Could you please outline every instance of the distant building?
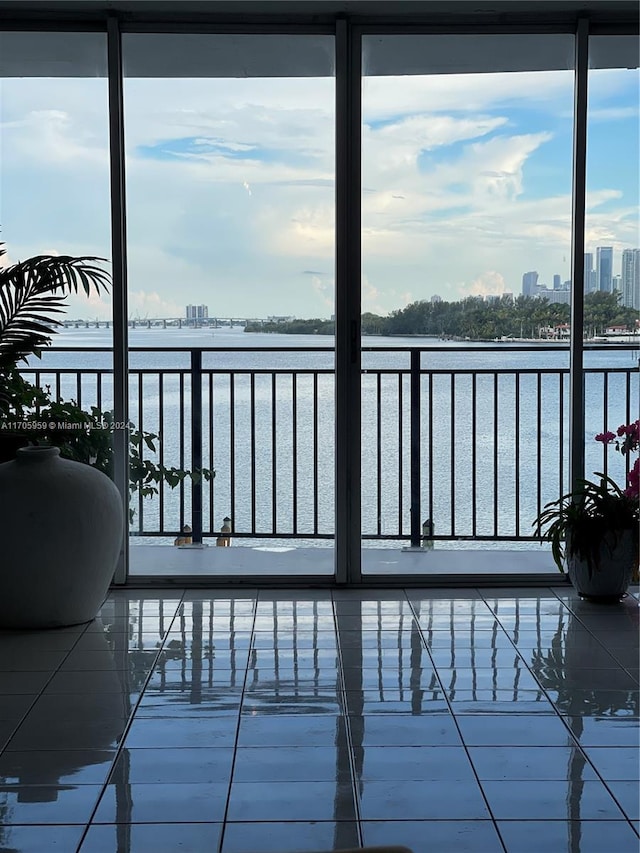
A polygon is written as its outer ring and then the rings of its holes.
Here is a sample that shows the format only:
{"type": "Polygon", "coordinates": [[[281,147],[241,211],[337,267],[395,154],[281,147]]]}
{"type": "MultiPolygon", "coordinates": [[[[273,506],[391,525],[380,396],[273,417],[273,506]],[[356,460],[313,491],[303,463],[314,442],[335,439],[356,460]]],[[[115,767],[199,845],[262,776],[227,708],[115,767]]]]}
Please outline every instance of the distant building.
{"type": "Polygon", "coordinates": [[[584,253],[584,293],[589,293],[597,291],[597,273],[593,266],[593,253],[584,253]]]}
{"type": "Polygon", "coordinates": [[[561,276],[558,274],[554,274],[553,279],[553,288],[554,290],[558,290],[562,289],[562,287],[561,276]]]}
{"type": "Polygon", "coordinates": [[[596,266],[597,290],[601,292],[612,292],[613,263],[613,247],[597,247],[596,252],[596,266]]]}
{"type": "Polygon", "coordinates": [[[208,305],[186,305],[186,320],[199,320],[208,319],[208,305]]]}
{"type": "Polygon", "coordinates": [[[538,275],[537,271],[529,271],[524,274],[522,280],[522,294],[525,296],[534,296],[536,288],[538,285],[538,275]]]}
{"type": "Polygon", "coordinates": [[[437,294],[433,294],[430,299],[431,303],[437,303],[442,302],[442,297],[437,294]]]}
{"type": "Polygon", "coordinates": [[[540,294],[540,298],[545,298],[551,304],[570,304],[571,295],[570,290],[566,290],[562,289],[558,290],[553,290],[549,289],[545,292],[540,294]]]}
{"type": "Polygon", "coordinates": [[[283,323],[292,322],[296,319],[294,316],[286,315],[272,315],[267,317],[267,321],[271,323],[283,323]]]}
{"type": "Polygon", "coordinates": [[[622,254],[621,289],[623,306],[636,309],[640,309],[640,249],[636,248],[634,249],[625,249],[622,254]]]}
{"type": "Polygon", "coordinates": [[[622,296],[622,279],[621,275],[615,275],[612,279],[612,291],[615,291],[622,296]]]}

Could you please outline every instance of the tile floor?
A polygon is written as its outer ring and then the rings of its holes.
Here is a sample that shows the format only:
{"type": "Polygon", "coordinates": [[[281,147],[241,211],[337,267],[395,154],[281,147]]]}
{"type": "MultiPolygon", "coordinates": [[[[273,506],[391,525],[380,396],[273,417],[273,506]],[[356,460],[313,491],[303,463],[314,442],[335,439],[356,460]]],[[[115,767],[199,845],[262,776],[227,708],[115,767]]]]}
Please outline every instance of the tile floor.
{"type": "Polygon", "coordinates": [[[0,632],[0,850],[16,853],[174,853],[285,853],[390,843],[405,844],[418,853],[636,853],[639,849],[639,732],[638,598],[630,595],[620,606],[599,606],[580,601],[571,590],[561,587],[525,590],[261,591],[118,591],[109,597],[98,620],[84,626],[45,632],[0,632]]]}

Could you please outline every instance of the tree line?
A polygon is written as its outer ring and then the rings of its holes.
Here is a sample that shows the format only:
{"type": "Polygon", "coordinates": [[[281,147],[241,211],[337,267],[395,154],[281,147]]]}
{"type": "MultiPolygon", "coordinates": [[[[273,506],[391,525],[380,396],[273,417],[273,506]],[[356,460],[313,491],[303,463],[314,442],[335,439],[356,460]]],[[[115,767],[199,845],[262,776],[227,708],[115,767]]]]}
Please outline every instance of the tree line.
{"type": "MultiPolygon", "coordinates": [[[[405,336],[428,336],[453,339],[492,340],[510,337],[517,338],[549,338],[559,335],[561,328],[570,322],[570,306],[562,303],[549,303],[545,298],[522,296],[514,298],[504,296],[489,300],[473,297],[451,302],[441,301],[419,300],[383,316],[368,312],[361,316],[362,335],[405,336]]],[[[584,327],[587,338],[603,334],[608,327],[619,326],[633,331],[638,315],[637,309],[620,306],[618,293],[598,292],[587,294],[584,301],[584,327]]],[[[247,324],[245,332],[274,332],[292,334],[334,335],[335,321],[315,318],[280,322],[247,324]]]]}

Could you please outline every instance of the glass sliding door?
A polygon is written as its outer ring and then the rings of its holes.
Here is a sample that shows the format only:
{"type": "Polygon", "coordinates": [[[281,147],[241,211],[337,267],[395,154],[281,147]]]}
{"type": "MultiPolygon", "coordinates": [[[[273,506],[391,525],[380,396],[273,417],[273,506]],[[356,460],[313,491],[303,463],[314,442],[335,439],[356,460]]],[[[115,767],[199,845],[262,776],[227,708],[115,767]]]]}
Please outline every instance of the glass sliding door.
{"type": "Polygon", "coordinates": [[[594,440],[596,434],[612,432],[637,420],[639,412],[637,370],[640,341],[640,216],[639,211],[640,165],[640,80],[638,38],[634,35],[593,35],[589,41],[584,295],[585,377],[585,476],[591,480],[595,471],[605,472],[623,487],[627,485],[627,470],[635,461],[594,440]]]}
{"type": "MultiPolygon", "coordinates": [[[[570,35],[405,35],[363,37],[362,202],[362,344],[363,348],[362,513],[363,574],[397,574],[467,572],[463,549],[492,550],[493,555],[473,560],[478,572],[496,571],[497,550],[533,548],[531,524],[541,504],[557,497],[567,479],[567,344],[570,294],[574,36],[570,35]]],[[[517,570],[512,557],[506,554],[504,570],[517,570]]]]}
{"type": "MultiPolygon", "coordinates": [[[[105,259],[94,264],[110,273],[111,236],[110,209],[107,59],[106,35],[102,33],[67,32],[0,32],[0,117],[1,131],[0,182],[0,239],[7,250],[0,263],[9,266],[36,256],[89,256],[105,259]]],[[[34,304],[25,292],[13,291],[20,309],[12,318],[8,303],[3,304],[3,322],[30,322],[32,310],[52,321],[51,347],[43,347],[40,359],[34,356],[19,365],[24,378],[44,391],[37,411],[26,397],[9,399],[11,405],[24,406],[20,418],[31,419],[38,410],[43,427],[28,436],[60,446],[62,456],[92,464],[110,475],[113,468],[111,414],[113,408],[112,295],[109,286],[85,293],[80,284],[77,291],[66,294],[60,314],[34,304]]]]}
{"type": "Polygon", "coordinates": [[[329,575],[333,574],[334,432],[334,196],[335,98],[333,37],[326,35],[123,34],[127,210],[131,419],[138,429],[159,437],[141,442],[137,466],[160,466],[160,480],[137,488],[132,503],[131,575],[329,575]]]}

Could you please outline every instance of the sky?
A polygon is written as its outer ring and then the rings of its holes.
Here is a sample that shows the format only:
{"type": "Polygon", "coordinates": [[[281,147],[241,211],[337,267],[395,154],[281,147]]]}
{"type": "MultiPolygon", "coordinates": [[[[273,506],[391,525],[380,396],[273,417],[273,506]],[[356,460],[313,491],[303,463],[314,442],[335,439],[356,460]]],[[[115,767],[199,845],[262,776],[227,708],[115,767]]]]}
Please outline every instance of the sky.
{"type": "MultiPolygon", "coordinates": [[[[184,316],[186,304],[208,304],[211,316],[258,317],[270,316],[327,317],[334,313],[334,78],[245,78],[125,79],[129,315],[144,318],[184,316]]],[[[448,301],[468,296],[520,292],[523,272],[537,269],[541,283],[552,286],[554,274],[570,278],[573,73],[569,71],[365,77],[363,82],[362,171],[362,310],[385,314],[436,294],[448,301]]],[[[44,252],[110,257],[107,92],[105,78],[5,78],[0,84],[0,223],[10,262],[44,252]]],[[[592,70],[589,85],[587,252],[606,244],[614,247],[614,274],[619,272],[622,248],[638,247],[639,72],[635,69],[592,70]]],[[[112,313],[109,298],[71,298],[68,316],[109,318],[112,313]]]]}

